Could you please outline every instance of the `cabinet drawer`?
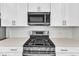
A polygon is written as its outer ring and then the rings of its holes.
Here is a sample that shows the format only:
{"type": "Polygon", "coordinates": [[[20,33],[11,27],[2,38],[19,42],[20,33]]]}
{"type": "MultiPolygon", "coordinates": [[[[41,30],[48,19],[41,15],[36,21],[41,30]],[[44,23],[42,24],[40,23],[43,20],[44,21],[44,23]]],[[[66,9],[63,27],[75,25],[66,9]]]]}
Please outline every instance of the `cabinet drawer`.
{"type": "Polygon", "coordinates": [[[75,47],[56,47],[56,52],[79,52],[79,48],[75,47]]]}
{"type": "Polygon", "coordinates": [[[3,49],[0,47],[0,51],[1,53],[3,49]]]}
{"type": "Polygon", "coordinates": [[[22,52],[22,49],[24,48],[18,47],[2,47],[3,51],[2,49],[2,52],[22,52]]]}
{"type": "Polygon", "coordinates": [[[75,53],[77,52],[65,53],[60,52],[62,53],[56,53],[56,56],[79,56],[79,52],[75,53]]]}
{"type": "Polygon", "coordinates": [[[14,52],[16,53],[10,52],[2,52],[1,54],[0,52],[0,56],[22,56],[22,52],[14,52]]]}

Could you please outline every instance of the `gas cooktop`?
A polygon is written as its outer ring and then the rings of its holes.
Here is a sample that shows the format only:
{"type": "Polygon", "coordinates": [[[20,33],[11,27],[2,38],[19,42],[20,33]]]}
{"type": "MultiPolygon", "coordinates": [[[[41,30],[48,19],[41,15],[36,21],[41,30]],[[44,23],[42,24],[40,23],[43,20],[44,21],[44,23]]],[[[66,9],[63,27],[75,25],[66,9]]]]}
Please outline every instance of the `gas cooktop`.
{"type": "Polygon", "coordinates": [[[31,38],[25,42],[24,47],[55,47],[54,43],[47,37],[49,36],[33,36],[35,35],[31,36],[33,38],[31,38]]]}
{"type": "Polygon", "coordinates": [[[50,40],[48,35],[39,36],[31,35],[29,39],[27,40],[23,46],[23,56],[32,55],[50,55],[55,56],[55,47],[54,43],[50,40]]]}

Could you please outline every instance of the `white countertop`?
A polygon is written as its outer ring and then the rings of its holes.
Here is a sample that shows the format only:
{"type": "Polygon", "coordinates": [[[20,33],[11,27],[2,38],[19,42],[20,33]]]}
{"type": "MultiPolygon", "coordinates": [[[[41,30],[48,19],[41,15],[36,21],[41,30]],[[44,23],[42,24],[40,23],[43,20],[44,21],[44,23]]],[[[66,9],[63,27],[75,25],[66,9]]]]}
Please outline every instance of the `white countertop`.
{"type": "Polygon", "coordinates": [[[56,47],[79,47],[79,39],[75,39],[63,38],[52,38],[51,40],[53,41],[56,47]]]}
{"type": "Polygon", "coordinates": [[[1,41],[0,42],[0,47],[22,47],[23,45],[27,40],[27,38],[13,38],[11,39],[5,39],[1,41]]]}
{"type": "MultiPolygon", "coordinates": [[[[79,47],[79,40],[78,39],[74,39],[62,38],[54,38],[50,39],[52,40],[56,47],[79,47]]],[[[29,39],[27,38],[10,38],[12,39],[7,39],[0,41],[0,47],[22,47],[24,43],[29,39]]]]}

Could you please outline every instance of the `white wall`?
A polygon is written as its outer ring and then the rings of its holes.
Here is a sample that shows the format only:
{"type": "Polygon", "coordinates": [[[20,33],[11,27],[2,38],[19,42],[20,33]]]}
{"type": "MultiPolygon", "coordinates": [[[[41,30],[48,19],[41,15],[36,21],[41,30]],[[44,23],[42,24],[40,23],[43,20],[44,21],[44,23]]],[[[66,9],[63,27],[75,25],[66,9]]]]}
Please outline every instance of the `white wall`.
{"type": "Polygon", "coordinates": [[[52,27],[50,31],[50,35],[51,33],[50,37],[55,38],[72,38],[72,28],[66,27],[52,27]]]}
{"type": "Polygon", "coordinates": [[[29,32],[33,30],[47,30],[47,27],[38,27],[40,26],[36,27],[32,26],[33,27],[14,27],[6,28],[6,36],[10,38],[15,37],[29,37],[30,33],[29,32]]]}
{"type": "Polygon", "coordinates": [[[51,27],[43,26],[45,27],[41,26],[31,26],[29,27],[10,27],[6,28],[6,35],[8,38],[21,37],[29,37],[30,33],[29,32],[33,30],[48,30],[50,33],[50,38],[72,38],[72,28],[65,27],[67,28],[63,27],[65,28],[61,27],[51,27]]]}

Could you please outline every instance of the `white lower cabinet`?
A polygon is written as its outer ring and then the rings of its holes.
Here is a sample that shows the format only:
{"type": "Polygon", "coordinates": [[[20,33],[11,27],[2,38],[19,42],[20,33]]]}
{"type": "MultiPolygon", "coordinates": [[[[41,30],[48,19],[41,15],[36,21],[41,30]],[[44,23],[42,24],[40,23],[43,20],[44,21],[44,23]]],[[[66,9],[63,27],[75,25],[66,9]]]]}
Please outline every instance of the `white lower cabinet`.
{"type": "Polygon", "coordinates": [[[79,56],[79,52],[67,52],[69,53],[65,52],[64,53],[62,52],[58,52],[57,51],[56,56],[79,56]]]}
{"type": "Polygon", "coordinates": [[[79,56],[79,48],[77,47],[57,47],[56,50],[56,56],[79,56]]]}
{"type": "Polygon", "coordinates": [[[21,47],[0,47],[0,56],[22,56],[23,48],[21,47]]]}
{"type": "Polygon", "coordinates": [[[20,52],[0,52],[0,56],[21,56],[20,52]]]}

